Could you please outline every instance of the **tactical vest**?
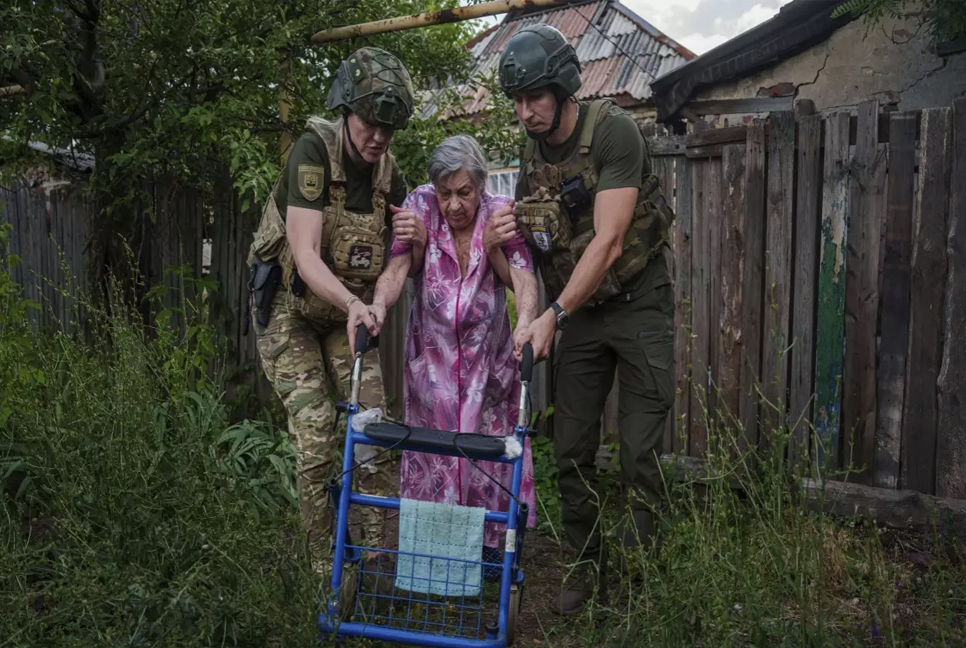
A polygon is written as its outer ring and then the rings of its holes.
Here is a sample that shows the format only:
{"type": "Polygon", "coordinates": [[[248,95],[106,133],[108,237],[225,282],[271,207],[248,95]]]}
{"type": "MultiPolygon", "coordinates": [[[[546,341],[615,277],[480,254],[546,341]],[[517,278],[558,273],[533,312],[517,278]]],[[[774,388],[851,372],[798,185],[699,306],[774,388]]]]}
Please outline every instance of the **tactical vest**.
{"type": "MultiPolygon", "coordinates": [[[[323,208],[324,222],[320,252],[323,261],[351,293],[368,303],[372,299],[376,282],[383,269],[386,256],[386,203],[391,189],[393,156],[387,151],[373,167],[372,213],[356,213],[346,209],[346,177],[343,165],[343,120],[328,121],[318,117],[310,117],[306,125],[323,140],[328,153],[330,177],[328,200],[323,208]]],[[[282,286],[290,287],[296,269],[294,257],[287,241],[284,217],[279,212],[274,196],[281,180],[281,175],[266,204],[250,250],[249,265],[255,256],[263,262],[277,259],[282,269],[282,286]]],[[[346,321],[346,315],[339,305],[330,304],[306,288],[302,297],[288,291],[288,304],[290,309],[313,321],[320,323],[346,321]]],[[[324,178],[318,178],[319,186],[324,178]]]]}
{"type": "MultiPolygon", "coordinates": [[[[610,99],[600,99],[586,105],[586,115],[580,132],[576,151],[570,159],[558,165],[551,164],[544,159],[534,140],[528,138],[521,163],[521,172],[526,174],[530,194],[517,203],[515,213],[522,235],[539,251],[541,270],[551,298],[558,298],[578,262],[595,234],[593,218],[593,210],[599,179],[593,165],[591,151],[595,129],[614,104],[610,99]]],[[[600,303],[623,293],[628,283],[641,272],[650,260],[669,245],[669,229],[675,216],[664,198],[657,176],[645,172],[630,226],[624,237],[622,254],[609,270],[592,298],[593,302],[600,303]]]]}

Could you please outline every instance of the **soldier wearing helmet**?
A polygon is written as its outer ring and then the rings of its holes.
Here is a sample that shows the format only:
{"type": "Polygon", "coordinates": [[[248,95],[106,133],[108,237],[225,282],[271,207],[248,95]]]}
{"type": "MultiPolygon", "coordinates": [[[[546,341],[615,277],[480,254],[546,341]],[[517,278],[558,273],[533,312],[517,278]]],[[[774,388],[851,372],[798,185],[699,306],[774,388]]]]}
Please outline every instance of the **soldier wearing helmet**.
{"type": "Polygon", "coordinates": [[[505,223],[492,219],[485,234],[486,245],[499,245],[518,228],[534,250],[552,305],[531,324],[528,333],[538,358],[548,357],[556,332],[561,332],[554,360],[554,446],[558,467],[563,522],[568,540],[592,568],[584,569],[553,603],[555,613],[577,615],[591,599],[596,586],[602,594],[607,551],[601,536],[595,496],[595,458],[600,442],[600,419],[618,369],[620,458],[625,512],[621,541],[624,550],[654,546],[654,515],[660,503],[661,489],[658,463],[667,417],[673,401],[673,292],[668,230],[673,219],[652,169],[646,141],[638,124],[611,100],[578,101],[574,98],[581,85],[579,60],[561,32],[544,23],[521,28],[508,42],[499,61],[499,80],[528,136],[521,158],[516,211],[505,223]]]}
{"type": "MultiPolygon", "coordinates": [[[[365,46],[342,62],[328,94],[327,107],[340,113],[334,120],[312,116],[295,144],[265,208],[250,250],[250,288],[259,355],[264,372],[287,409],[289,431],[298,454],[301,513],[315,569],[323,574],[330,559],[326,555],[331,514],[324,484],[338,472],[342,441],[334,426],[337,416],[333,402],[346,396],[352,363],[351,343],[355,326],[362,322],[374,333],[375,325],[367,309],[387,254],[389,206],[402,206],[407,190],[400,170],[388,148],[395,130],[405,128],[413,112],[413,89],[409,74],[398,58],[383,50],[365,46]]],[[[387,454],[359,470],[361,490],[388,495],[398,484],[387,454]]],[[[376,547],[382,545],[383,518],[375,509],[365,508],[349,521],[354,542],[376,547]]],[[[374,352],[365,367],[360,396],[360,408],[386,407],[379,358],[374,352]]]]}

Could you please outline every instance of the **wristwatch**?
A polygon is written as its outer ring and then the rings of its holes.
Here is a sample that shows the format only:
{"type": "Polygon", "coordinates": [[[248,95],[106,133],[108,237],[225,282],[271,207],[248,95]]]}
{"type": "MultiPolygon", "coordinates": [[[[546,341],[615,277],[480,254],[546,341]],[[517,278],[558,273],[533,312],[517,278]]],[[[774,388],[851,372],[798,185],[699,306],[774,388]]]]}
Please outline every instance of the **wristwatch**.
{"type": "Polygon", "coordinates": [[[565,329],[569,322],[569,314],[555,301],[549,304],[556,314],[557,320],[557,328],[561,330],[565,329]]]}

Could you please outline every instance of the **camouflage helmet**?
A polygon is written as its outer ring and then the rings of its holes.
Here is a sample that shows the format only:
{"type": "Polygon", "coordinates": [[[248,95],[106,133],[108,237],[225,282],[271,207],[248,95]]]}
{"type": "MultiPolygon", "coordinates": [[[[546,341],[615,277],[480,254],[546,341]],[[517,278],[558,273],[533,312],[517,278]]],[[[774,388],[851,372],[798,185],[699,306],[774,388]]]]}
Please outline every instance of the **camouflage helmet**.
{"type": "Polygon", "coordinates": [[[363,47],[350,55],[340,66],[327,98],[327,108],[334,109],[341,107],[348,109],[370,124],[376,125],[381,124],[397,129],[405,129],[413,112],[414,91],[409,73],[399,59],[387,51],[373,47],[363,47]]]}
{"type": "Polygon", "coordinates": [[[566,97],[574,95],[581,86],[580,65],[576,52],[560,31],[546,24],[536,24],[523,27],[510,38],[501,55],[499,62],[499,81],[502,89],[508,97],[515,92],[532,90],[547,86],[554,86],[566,97]]]}

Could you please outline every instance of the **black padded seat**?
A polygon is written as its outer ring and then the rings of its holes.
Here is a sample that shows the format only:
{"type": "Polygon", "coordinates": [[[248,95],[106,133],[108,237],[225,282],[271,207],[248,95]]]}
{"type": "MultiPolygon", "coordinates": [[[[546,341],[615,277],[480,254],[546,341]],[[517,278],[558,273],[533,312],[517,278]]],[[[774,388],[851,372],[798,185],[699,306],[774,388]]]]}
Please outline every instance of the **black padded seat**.
{"type": "Polygon", "coordinates": [[[363,431],[370,438],[390,444],[401,443],[417,451],[434,452],[444,451],[459,456],[461,452],[473,458],[496,461],[505,455],[505,446],[504,437],[495,437],[479,435],[459,434],[455,432],[417,427],[411,427],[396,423],[382,422],[368,424],[363,431]]]}

